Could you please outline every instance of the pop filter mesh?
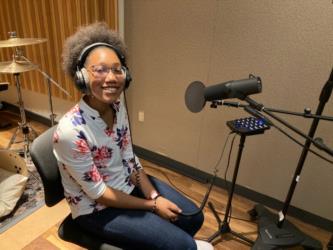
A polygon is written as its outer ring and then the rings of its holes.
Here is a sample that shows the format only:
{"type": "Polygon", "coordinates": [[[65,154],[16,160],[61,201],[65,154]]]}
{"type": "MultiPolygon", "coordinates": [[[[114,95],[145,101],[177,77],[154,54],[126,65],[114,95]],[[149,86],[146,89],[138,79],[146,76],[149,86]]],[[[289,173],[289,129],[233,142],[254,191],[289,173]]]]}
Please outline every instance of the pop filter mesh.
{"type": "Polygon", "coordinates": [[[204,94],[205,86],[202,82],[198,81],[193,81],[187,88],[185,94],[185,103],[188,109],[192,112],[196,113],[201,111],[205,105],[205,101],[204,94]]]}

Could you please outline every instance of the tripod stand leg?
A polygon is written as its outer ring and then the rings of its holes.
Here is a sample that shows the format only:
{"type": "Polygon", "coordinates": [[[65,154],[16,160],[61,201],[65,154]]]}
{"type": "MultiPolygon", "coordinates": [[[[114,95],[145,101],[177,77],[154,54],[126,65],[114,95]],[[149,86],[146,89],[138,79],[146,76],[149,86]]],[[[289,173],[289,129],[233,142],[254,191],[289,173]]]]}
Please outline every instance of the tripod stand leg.
{"type": "Polygon", "coordinates": [[[222,224],[222,222],[219,216],[216,211],[212,202],[208,202],[208,204],[210,208],[213,213],[213,214],[217,221],[220,226],[222,224]]]}
{"type": "Polygon", "coordinates": [[[239,238],[244,241],[245,241],[251,245],[255,244],[253,243],[255,242],[247,238],[241,234],[234,231],[230,229],[230,233],[235,236],[239,238]]]}
{"type": "Polygon", "coordinates": [[[216,232],[207,239],[208,242],[212,242],[213,240],[219,236],[220,236],[221,232],[219,231],[216,232]]]}
{"type": "Polygon", "coordinates": [[[13,135],[10,140],[8,144],[6,149],[9,150],[14,142],[15,142],[16,138],[19,128],[18,126],[15,130],[15,133],[14,131],[13,135]]]}
{"type": "Polygon", "coordinates": [[[208,242],[211,242],[217,237],[224,233],[230,233],[235,236],[239,238],[244,241],[245,241],[251,245],[255,244],[253,243],[255,242],[247,238],[241,234],[236,232],[232,230],[231,229],[228,222],[222,222],[214,208],[213,204],[209,202],[209,206],[211,209],[215,217],[218,222],[219,226],[219,230],[213,234],[213,235],[208,238],[208,242]]]}

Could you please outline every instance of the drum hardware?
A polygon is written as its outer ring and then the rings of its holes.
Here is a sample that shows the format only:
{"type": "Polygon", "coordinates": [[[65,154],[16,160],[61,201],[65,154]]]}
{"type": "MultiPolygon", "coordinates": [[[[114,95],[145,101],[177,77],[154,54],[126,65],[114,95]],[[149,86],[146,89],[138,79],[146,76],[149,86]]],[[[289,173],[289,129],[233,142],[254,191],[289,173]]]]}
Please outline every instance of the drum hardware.
{"type": "MultiPolygon", "coordinates": [[[[29,154],[29,145],[32,140],[37,137],[37,133],[27,124],[24,106],[21,90],[19,76],[19,72],[15,72],[17,73],[13,73],[14,75],[17,92],[18,100],[19,111],[20,111],[21,122],[18,123],[18,126],[15,131],[8,144],[6,149],[9,150],[14,143],[19,143],[21,142],[16,142],[16,138],[19,131],[22,131],[23,137],[24,137],[23,142],[24,142],[23,151],[18,151],[23,154],[25,159],[28,160],[29,154]],[[33,138],[31,139],[29,138],[29,134],[31,131],[33,138]]],[[[3,72],[2,72],[0,67],[0,73],[5,73],[3,72]]]]}
{"type": "MultiPolygon", "coordinates": [[[[20,56],[15,53],[13,55],[12,61],[6,62],[0,62],[0,73],[9,74],[13,74],[14,76],[17,91],[19,111],[20,111],[21,122],[19,122],[17,127],[6,149],[10,149],[12,145],[15,142],[17,134],[21,130],[24,138],[23,142],[24,142],[23,150],[23,154],[26,162],[28,163],[30,157],[29,152],[29,144],[36,136],[37,138],[37,133],[27,124],[24,106],[22,96],[19,75],[21,73],[36,69],[39,67],[32,63],[25,60],[21,60],[20,56]],[[29,135],[31,131],[33,137],[30,141],[29,135]]],[[[16,37],[16,32],[9,32],[10,38],[4,41],[0,41],[0,48],[13,47],[23,46],[42,43],[47,41],[46,39],[26,38],[20,38],[16,37]]]]}
{"type": "Polygon", "coordinates": [[[15,31],[11,31],[13,32],[8,32],[10,38],[7,40],[0,41],[0,48],[16,47],[30,45],[36,44],[43,43],[47,41],[47,39],[41,38],[18,38],[15,31]]]}
{"type": "Polygon", "coordinates": [[[33,64],[25,61],[16,61],[14,57],[12,61],[0,62],[0,73],[7,73],[11,74],[20,73],[36,69],[37,67],[38,66],[33,64]]]}
{"type": "MultiPolygon", "coordinates": [[[[0,73],[5,73],[14,74],[15,81],[17,90],[18,99],[18,103],[20,114],[21,120],[22,121],[17,124],[19,125],[15,131],[8,145],[7,144],[7,149],[10,149],[12,145],[15,141],[16,139],[17,133],[21,130],[24,136],[24,147],[28,147],[28,140],[29,142],[28,134],[30,130],[36,135],[36,132],[31,128],[27,125],[24,107],[21,91],[19,79],[19,73],[20,73],[32,70],[37,68],[37,65],[23,61],[16,61],[16,57],[14,56],[13,55],[13,60],[8,62],[0,62],[0,73]]],[[[23,151],[26,159],[27,150],[25,149],[23,151]]]]}
{"type": "MultiPolygon", "coordinates": [[[[51,126],[55,126],[55,122],[56,114],[54,114],[53,109],[52,97],[51,88],[51,83],[55,85],[57,87],[68,96],[71,97],[71,95],[63,88],[53,79],[45,72],[43,71],[38,67],[35,69],[44,76],[43,77],[46,79],[48,90],[48,98],[49,102],[50,116],[51,126]]],[[[25,56],[21,55],[21,51],[17,50],[17,54],[19,54],[20,58],[24,59],[27,63],[31,63],[31,61],[27,58],[25,56]]]]}

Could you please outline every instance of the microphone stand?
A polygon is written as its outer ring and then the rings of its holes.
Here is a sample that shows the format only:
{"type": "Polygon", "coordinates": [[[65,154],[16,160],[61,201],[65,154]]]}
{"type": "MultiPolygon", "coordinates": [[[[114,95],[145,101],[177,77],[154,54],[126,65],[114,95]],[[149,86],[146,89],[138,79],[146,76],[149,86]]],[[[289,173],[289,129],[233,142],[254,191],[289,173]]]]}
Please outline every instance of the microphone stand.
{"type": "MultiPolygon", "coordinates": [[[[333,69],[329,79],[322,89],[319,99],[319,103],[315,115],[311,115],[311,110],[305,109],[304,113],[300,113],[282,110],[267,108],[247,96],[239,98],[244,100],[250,105],[246,105],[234,102],[223,101],[213,101],[212,107],[217,107],[217,105],[223,105],[237,107],[243,107],[246,111],[255,116],[263,119],[270,125],[274,126],[269,119],[259,112],[263,112],[281,123],[296,133],[302,136],[306,140],[293,177],[289,190],[282,209],[276,216],[259,204],[254,207],[249,213],[254,218],[258,217],[258,236],[252,248],[256,250],[269,249],[277,249],[284,247],[302,246],[307,249],[322,249],[322,245],[321,242],[305,234],[292,224],[286,220],[287,211],[290,206],[290,203],[300,177],[301,172],[311,144],[324,151],[333,156],[333,151],[323,144],[321,139],[313,139],[320,120],[324,120],[333,121],[333,117],[323,116],[322,115],[324,108],[332,93],[333,85],[333,69]],[[313,118],[312,124],[307,135],[272,113],[275,112],[302,116],[308,118],[313,118]]],[[[327,246],[329,247],[331,243],[327,246]]]]}
{"type": "MultiPolygon", "coordinates": [[[[307,249],[322,249],[322,245],[321,242],[307,235],[302,232],[292,224],[286,220],[286,216],[293,195],[300,177],[301,172],[310,147],[312,142],[317,147],[332,155],[332,151],[325,146],[324,149],[322,145],[318,144],[318,140],[313,139],[320,120],[323,119],[333,121],[332,117],[322,116],[322,113],[327,102],[331,95],[333,87],[333,69],[330,78],[324,86],[319,97],[319,102],[316,113],[314,116],[309,113],[309,110],[305,110],[305,113],[301,116],[309,117],[314,119],[307,135],[306,135],[299,130],[272,113],[272,111],[296,115],[300,115],[294,112],[288,112],[266,108],[261,104],[256,103],[255,101],[248,97],[243,98],[250,106],[256,110],[265,113],[300,135],[307,139],[300,157],[286,198],[282,209],[279,213],[277,218],[270,212],[261,205],[256,205],[254,209],[249,212],[252,217],[257,217],[259,222],[258,225],[258,237],[252,249],[274,249],[282,247],[302,246],[307,249]]],[[[258,111],[257,116],[261,115],[258,111]]]]}
{"type": "MultiPolygon", "coordinates": [[[[306,248],[313,249],[322,249],[322,245],[321,242],[305,234],[288,221],[285,220],[288,208],[289,208],[291,200],[297,184],[299,180],[301,171],[311,143],[315,142],[312,138],[317,127],[319,118],[314,118],[310,131],[307,136],[286,122],[274,115],[269,111],[262,107],[261,106],[260,110],[277,120],[295,132],[306,138],[306,141],[291,184],[282,211],[279,212],[277,217],[260,204],[257,204],[249,213],[252,217],[258,219],[258,236],[252,249],[256,250],[269,249],[276,249],[282,247],[291,247],[300,245],[306,248]]],[[[244,100],[248,102],[255,109],[259,110],[259,106],[254,101],[247,96],[244,100]]],[[[317,110],[316,115],[320,115],[322,113],[317,110]]]]}
{"type": "MultiPolygon", "coordinates": [[[[270,125],[274,126],[274,124],[265,116],[258,111],[264,112],[275,118],[289,128],[307,139],[307,143],[305,144],[290,188],[283,208],[278,217],[274,216],[270,211],[265,208],[261,204],[257,204],[253,209],[248,212],[253,219],[258,219],[258,236],[251,249],[258,250],[280,249],[280,247],[290,247],[300,245],[314,249],[322,249],[322,243],[305,234],[288,221],[285,220],[286,214],[299,177],[308,151],[310,146],[311,142],[315,142],[312,138],[317,127],[313,127],[318,124],[323,105],[319,105],[319,113],[317,109],[315,117],[308,136],[281,119],[270,112],[274,109],[267,108],[248,97],[245,97],[244,100],[250,104],[247,105],[236,102],[223,101],[213,101],[212,107],[217,107],[217,105],[224,105],[234,107],[241,107],[252,115],[261,118],[270,125]]],[[[294,114],[303,116],[304,114],[279,110],[280,113],[294,114]]],[[[330,120],[333,118],[329,117],[324,117],[330,120]]]]}

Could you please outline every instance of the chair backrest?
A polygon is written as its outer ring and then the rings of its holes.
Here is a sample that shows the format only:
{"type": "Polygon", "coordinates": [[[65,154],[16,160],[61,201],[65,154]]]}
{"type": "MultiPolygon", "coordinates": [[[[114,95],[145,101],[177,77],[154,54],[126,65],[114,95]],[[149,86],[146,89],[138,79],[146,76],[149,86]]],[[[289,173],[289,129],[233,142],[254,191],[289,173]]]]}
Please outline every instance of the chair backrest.
{"type": "Polygon", "coordinates": [[[30,153],[32,160],[35,165],[37,170],[41,177],[43,184],[44,188],[45,200],[46,205],[50,207],[56,204],[61,201],[64,197],[64,192],[58,167],[57,161],[53,153],[53,134],[57,126],[53,126],[44,132],[35,139],[31,145],[30,153]]]}
{"type": "MultiPolygon", "coordinates": [[[[58,167],[57,161],[53,153],[53,136],[56,126],[53,126],[36,138],[31,145],[30,149],[30,153],[32,160],[36,167],[36,168],[40,175],[43,183],[45,196],[45,204],[50,207],[61,201],[64,197],[64,192],[58,167]]],[[[122,250],[106,243],[96,235],[92,235],[84,230],[74,222],[69,214],[59,227],[58,233],[61,239],[81,246],[88,249],[122,250]]]]}

